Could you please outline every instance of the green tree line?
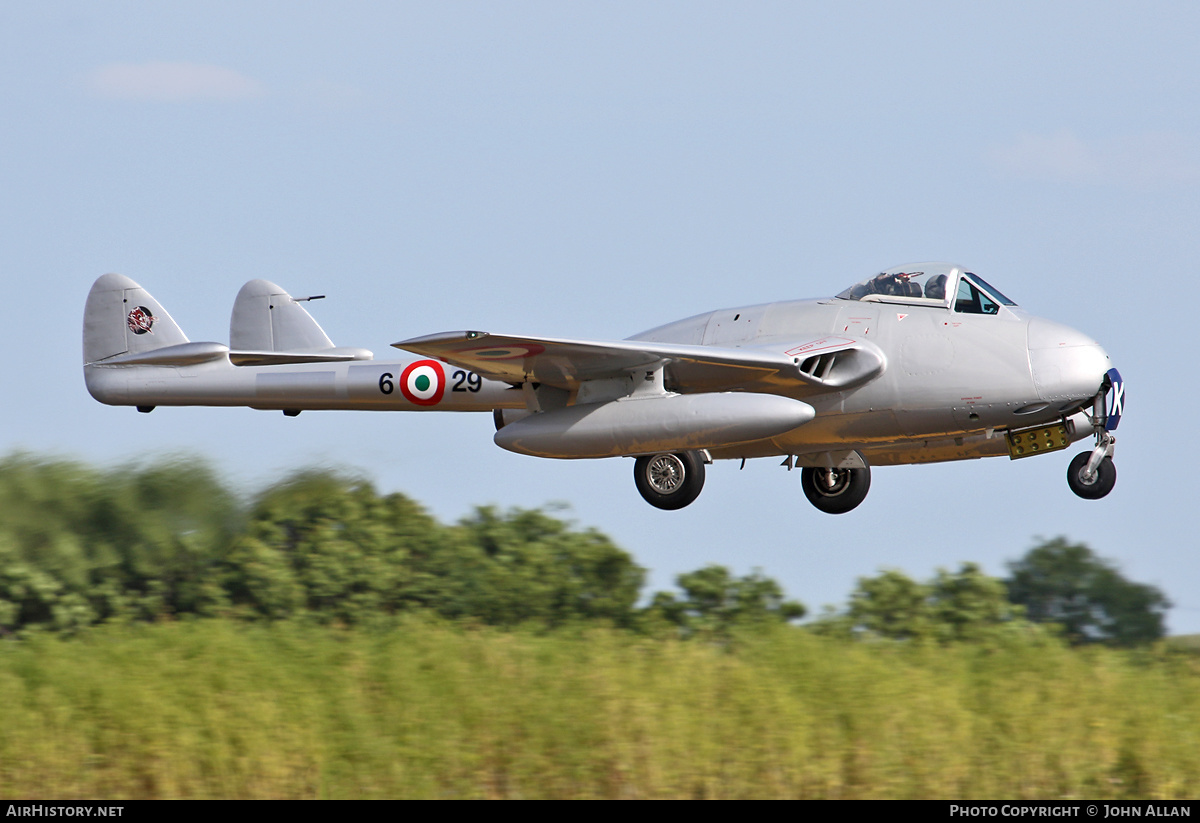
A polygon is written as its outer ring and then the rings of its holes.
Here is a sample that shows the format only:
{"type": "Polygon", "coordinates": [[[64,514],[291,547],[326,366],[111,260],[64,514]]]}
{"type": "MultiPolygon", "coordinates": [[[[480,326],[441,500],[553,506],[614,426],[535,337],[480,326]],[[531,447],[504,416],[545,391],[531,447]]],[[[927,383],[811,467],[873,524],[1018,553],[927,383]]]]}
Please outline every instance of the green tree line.
{"type": "Polygon", "coordinates": [[[201,462],[189,461],[100,469],[71,461],[15,454],[0,461],[0,635],[38,628],[68,633],[99,622],[225,616],[246,619],[304,618],[323,623],[361,626],[413,610],[500,627],[531,624],[552,628],[580,621],[601,621],[617,628],[636,628],[645,623],[687,632],[700,628],[718,629],[742,622],[790,620],[804,615],[804,606],[786,600],[778,584],[756,573],[740,579],[717,565],[680,578],[683,596],[660,594],[650,609],[638,608],[646,572],[623,550],[595,529],[580,529],[541,510],[479,508],[457,523],[445,526],[404,494],[380,494],[364,479],[332,471],[299,471],[246,500],[201,462]]]}
{"type": "Polygon", "coordinates": [[[1146,644],[1165,636],[1164,617],[1171,604],[1158,588],[1125,579],[1113,563],[1098,557],[1085,545],[1071,543],[1061,537],[1041,542],[1019,560],[1008,563],[1010,577],[1002,579],[987,576],[976,563],[964,562],[956,573],[940,569],[932,580],[920,583],[897,569],[884,570],[874,577],[860,578],[844,612],[829,611],[816,623],[816,631],[845,637],[878,638],[924,642],[1002,642],[1021,638],[1041,642],[1050,636],[1059,637],[1073,645],[1099,643],[1126,648],[1146,644]]]}
{"type": "MultiPolygon", "coordinates": [[[[16,454],[0,460],[0,635],[41,629],[69,633],[101,622],[223,616],[249,620],[303,619],[338,625],[368,625],[412,611],[499,627],[535,625],[551,628],[582,622],[689,637],[727,634],[736,627],[791,622],[807,614],[804,605],[787,599],[779,583],[757,572],[739,578],[722,566],[711,566],[678,576],[676,593],[659,592],[640,607],[646,572],[623,550],[595,529],[580,529],[541,510],[479,508],[455,524],[442,524],[404,494],[381,494],[362,478],[331,471],[300,471],[250,497],[237,493],[200,460],[101,469],[71,461],[16,454]]],[[[1049,636],[1034,624],[1054,624],[1068,641],[1134,645],[1161,637],[1168,600],[1155,588],[1130,582],[1087,548],[1059,539],[1045,542],[1014,563],[1007,581],[989,577],[970,562],[922,584],[893,569],[860,580],[845,610],[826,613],[814,625],[819,632],[850,637],[942,642],[1049,636]]]]}

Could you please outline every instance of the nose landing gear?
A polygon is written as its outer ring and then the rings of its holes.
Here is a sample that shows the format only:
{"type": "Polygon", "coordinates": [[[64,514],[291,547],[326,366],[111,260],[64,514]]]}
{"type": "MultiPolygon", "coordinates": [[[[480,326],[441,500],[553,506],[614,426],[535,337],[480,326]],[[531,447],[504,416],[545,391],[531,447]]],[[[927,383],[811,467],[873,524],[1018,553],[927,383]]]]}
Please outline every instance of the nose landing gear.
{"type": "Polygon", "coordinates": [[[1093,401],[1092,423],[1095,429],[1096,445],[1091,452],[1083,452],[1075,456],[1068,467],[1067,478],[1069,487],[1078,496],[1085,499],[1100,499],[1111,492],[1116,483],[1116,470],[1113,461],[1115,437],[1111,432],[1117,428],[1123,411],[1124,399],[1124,383],[1117,369],[1111,369],[1106,375],[1102,390],[1093,401]]]}

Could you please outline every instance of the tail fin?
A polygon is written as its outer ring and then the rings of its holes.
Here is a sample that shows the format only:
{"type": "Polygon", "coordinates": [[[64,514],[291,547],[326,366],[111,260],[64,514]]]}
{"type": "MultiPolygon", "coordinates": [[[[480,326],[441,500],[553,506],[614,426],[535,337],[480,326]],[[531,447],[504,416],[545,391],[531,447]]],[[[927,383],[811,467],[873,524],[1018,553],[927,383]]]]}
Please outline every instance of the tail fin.
{"type": "Polygon", "coordinates": [[[230,321],[230,359],[237,365],[261,365],[372,359],[372,353],[361,348],[336,347],[318,324],[298,301],[279,286],[267,280],[257,279],[246,283],[237,294],[230,321]]]}
{"type": "Polygon", "coordinates": [[[122,275],[110,273],[102,276],[94,283],[86,301],[83,338],[83,355],[85,364],[95,363],[124,353],[137,354],[189,342],[188,338],[163,307],[146,291],[131,279],[122,275]]]}
{"type": "Polygon", "coordinates": [[[334,344],[303,306],[282,288],[267,280],[258,279],[247,282],[238,293],[232,312],[230,324],[230,348],[235,351],[287,352],[321,351],[334,348],[334,344]]]}

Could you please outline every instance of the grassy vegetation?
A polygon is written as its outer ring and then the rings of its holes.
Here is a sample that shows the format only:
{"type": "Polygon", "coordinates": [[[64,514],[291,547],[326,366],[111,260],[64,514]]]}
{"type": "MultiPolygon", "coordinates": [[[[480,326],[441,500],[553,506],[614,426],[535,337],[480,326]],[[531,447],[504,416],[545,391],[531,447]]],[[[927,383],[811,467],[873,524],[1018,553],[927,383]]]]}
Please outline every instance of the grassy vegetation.
{"type": "Polygon", "coordinates": [[[0,798],[692,797],[1182,798],[1200,794],[1200,661],[1186,653],[1067,648],[1055,642],[994,647],[847,641],[782,626],[726,645],[642,636],[597,628],[529,633],[405,619],[389,631],[339,630],[296,621],[262,625],[216,620],[102,625],[69,639],[39,633],[0,645],[0,798]]]}
{"type": "Polygon", "coordinates": [[[1168,638],[1166,642],[1169,648],[1181,651],[1200,652],[1200,634],[1192,634],[1188,635],[1178,635],[1168,638]]]}

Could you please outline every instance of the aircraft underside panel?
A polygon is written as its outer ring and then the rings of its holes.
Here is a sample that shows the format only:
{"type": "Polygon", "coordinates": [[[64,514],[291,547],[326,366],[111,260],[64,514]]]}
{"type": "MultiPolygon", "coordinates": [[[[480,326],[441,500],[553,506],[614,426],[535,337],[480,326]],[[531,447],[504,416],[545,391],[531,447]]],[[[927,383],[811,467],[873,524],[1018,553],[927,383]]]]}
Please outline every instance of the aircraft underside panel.
{"type": "Polygon", "coordinates": [[[857,451],[873,466],[914,464],[961,460],[1008,454],[1003,434],[994,432],[990,438],[984,432],[955,438],[908,440],[868,445],[839,443],[811,443],[798,448],[795,452],[781,450],[773,443],[762,441],[737,447],[710,450],[714,459],[731,459],[786,456],[790,454],[797,456],[797,465],[822,465],[826,454],[841,454],[847,451],[857,451]]]}
{"type": "MultiPolygon", "coordinates": [[[[713,459],[733,459],[765,457],[795,456],[797,465],[825,465],[826,456],[858,452],[872,466],[930,463],[1009,455],[1008,446],[1003,431],[980,431],[912,438],[820,439],[820,417],[802,428],[783,436],[727,448],[710,449],[713,459]]],[[[1077,442],[1091,436],[1092,427],[1087,415],[1081,412],[1067,418],[1071,442],[1077,442]]]]}

